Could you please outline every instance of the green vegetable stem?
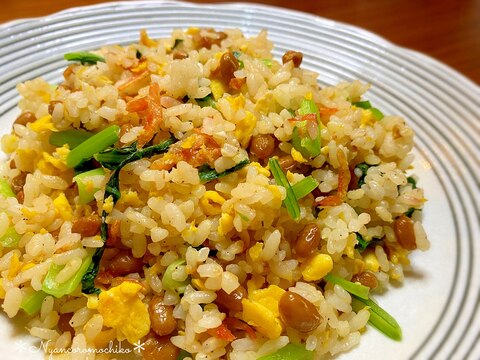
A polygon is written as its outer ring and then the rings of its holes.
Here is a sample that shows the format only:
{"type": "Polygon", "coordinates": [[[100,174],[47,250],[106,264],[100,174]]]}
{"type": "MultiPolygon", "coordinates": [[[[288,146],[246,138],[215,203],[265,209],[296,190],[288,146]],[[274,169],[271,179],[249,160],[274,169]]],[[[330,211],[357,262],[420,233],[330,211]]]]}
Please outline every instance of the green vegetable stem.
{"type": "Polygon", "coordinates": [[[278,350],[271,354],[260,357],[258,360],[314,360],[314,352],[306,350],[304,346],[297,344],[290,343],[278,350]]]}
{"type": "Polygon", "coordinates": [[[98,55],[88,52],[71,52],[73,53],[68,53],[64,54],[64,59],[68,61],[74,61],[79,62],[83,65],[93,65],[97,63],[98,62],[105,62],[104,58],[98,55]]]}
{"type": "Polygon", "coordinates": [[[367,307],[370,313],[369,323],[387,336],[394,340],[400,341],[402,338],[402,332],[401,328],[395,319],[383,309],[373,301],[370,299],[363,299],[354,295],[353,294],[352,301],[352,306],[353,310],[357,312],[363,308],[367,307]]]}
{"type": "Polygon", "coordinates": [[[321,128],[319,123],[320,117],[319,111],[317,106],[313,100],[304,98],[298,111],[301,116],[312,114],[314,116],[314,120],[304,120],[296,121],[292,134],[292,144],[295,149],[301,153],[303,157],[310,158],[318,156],[321,150],[321,128]]]}
{"type": "Polygon", "coordinates": [[[286,176],[283,172],[276,158],[269,158],[269,166],[277,185],[283,186],[286,190],[286,197],[284,201],[284,204],[289,214],[294,220],[298,220],[300,217],[300,209],[298,201],[292,188],[286,176]]]}
{"type": "Polygon", "coordinates": [[[119,138],[120,127],[116,125],[112,125],[99,132],[82,142],[69,152],[67,156],[66,162],[68,167],[73,168],[75,167],[84,161],[89,159],[95,154],[103,150],[117,142],[119,138]]]}

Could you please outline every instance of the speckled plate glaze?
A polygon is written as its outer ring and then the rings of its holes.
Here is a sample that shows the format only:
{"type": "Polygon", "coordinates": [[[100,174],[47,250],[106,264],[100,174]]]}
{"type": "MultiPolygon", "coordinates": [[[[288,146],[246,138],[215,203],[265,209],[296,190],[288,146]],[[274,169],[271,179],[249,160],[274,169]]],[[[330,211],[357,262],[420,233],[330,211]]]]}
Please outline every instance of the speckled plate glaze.
{"type": "MultiPolygon", "coordinates": [[[[274,55],[278,58],[289,48],[304,52],[303,66],[318,72],[321,85],[357,79],[373,84],[367,97],[386,113],[399,114],[405,117],[416,133],[414,173],[420,177],[419,186],[423,187],[429,200],[423,211],[424,225],[432,245],[428,252],[415,252],[412,256],[412,271],[406,273],[404,286],[393,286],[385,293],[377,297],[383,307],[397,319],[403,330],[403,342],[393,342],[369,326],[358,346],[338,359],[480,359],[480,228],[479,224],[480,132],[480,88],[450,68],[424,55],[394,45],[374,34],[358,28],[307,14],[278,8],[239,3],[233,4],[198,5],[168,1],[140,1],[111,3],[72,9],[41,18],[22,20],[0,25],[0,106],[1,132],[7,133],[17,112],[16,105],[19,97],[15,89],[17,83],[40,76],[52,83],[60,83],[65,62],[62,55],[67,52],[94,49],[106,44],[127,44],[137,41],[140,28],[147,28],[152,37],[166,37],[173,28],[186,28],[190,26],[222,28],[238,27],[247,35],[253,35],[265,28],[275,45],[274,55]]],[[[24,333],[21,320],[9,321],[4,314],[0,320],[0,354],[3,359],[43,359],[39,343],[24,333]]]]}

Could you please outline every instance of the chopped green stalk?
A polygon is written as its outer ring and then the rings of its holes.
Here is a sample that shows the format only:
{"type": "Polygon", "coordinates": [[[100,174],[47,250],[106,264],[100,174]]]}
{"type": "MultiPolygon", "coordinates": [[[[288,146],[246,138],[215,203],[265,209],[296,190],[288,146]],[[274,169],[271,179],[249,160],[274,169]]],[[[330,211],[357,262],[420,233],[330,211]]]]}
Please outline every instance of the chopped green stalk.
{"type": "Polygon", "coordinates": [[[64,54],[64,59],[68,61],[75,61],[79,62],[83,65],[92,65],[97,63],[98,62],[105,62],[104,58],[98,55],[89,52],[85,52],[81,51],[83,52],[75,52],[64,54]]]}
{"type": "Polygon", "coordinates": [[[5,248],[13,248],[17,246],[22,236],[17,232],[13,226],[9,226],[7,230],[4,235],[0,237],[0,245],[5,248]]]}
{"type": "Polygon", "coordinates": [[[310,175],[296,183],[292,185],[292,189],[294,193],[297,200],[298,200],[304,197],[310,193],[315,189],[318,187],[319,183],[310,175]]]}
{"type": "Polygon", "coordinates": [[[283,186],[286,190],[286,197],[284,201],[284,204],[289,214],[296,222],[300,217],[300,209],[298,201],[292,188],[286,176],[283,172],[276,158],[269,158],[269,166],[277,185],[283,186]]]}
{"type": "Polygon", "coordinates": [[[301,120],[296,122],[292,134],[292,146],[306,158],[316,157],[320,154],[321,148],[321,130],[319,122],[320,116],[318,108],[314,101],[310,99],[303,99],[298,113],[301,115],[315,114],[315,119],[313,125],[311,120],[301,120]]]}
{"type": "Polygon", "coordinates": [[[216,172],[215,170],[211,168],[207,165],[202,166],[199,170],[199,177],[201,182],[204,183],[223,177],[239,170],[249,164],[249,159],[246,159],[241,161],[231,168],[228,169],[220,173],[216,172]]]}
{"type": "Polygon", "coordinates": [[[92,262],[92,253],[90,252],[83,260],[81,265],[77,272],[69,279],[62,283],[56,282],[56,277],[65,266],[52,263],[43,282],[42,286],[42,290],[46,293],[54,296],[59,298],[65,295],[71,294],[77,288],[81,282],[84,275],[92,262]]]}
{"type": "Polygon", "coordinates": [[[24,297],[20,307],[22,309],[29,315],[31,315],[35,314],[40,311],[43,301],[47,295],[46,293],[40,290],[41,291],[36,291],[24,297]]]}
{"type": "Polygon", "coordinates": [[[205,98],[195,99],[195,100],[200,107],[207,107],[209,106],[213,108],[216,108],[216,103],[214,99],[212,94],[210,94],[204,97],[205,98]]]}
{"type": "Polygon", "coordinates": [[[327,274],[323,279],[327,281],[340,286],[345,290],[354,295],[360,298],[368,300],[369,296],[369,287],[346,280],[340,277],[336,276],[332,274],[327,274]]]}
{"type": "Polygon", "coordinates": [[[407,177],[407,183],[410,184],[411,184],[412,188],[412,189],[416,189],[417,188],[416,181],[413,177],[407,177]]]}
{"type": "Polygon", "coordinates": [[[0,195],[1,195],[6,198],[10,197],[14,197],[16,196],[8,182],[5,179],[1,178],[0,179],[0,195]]]}
{"type": "Polygon", "coordinates": [[[357,312],[367,306],[370,313],[369,323],[383,333],[389,337],[394,340],[400,341],[402,338],[402,332],[401,328],[395,319],[383,309],[373,301],[370,299],[366,300],[358,297],[354,295],[352,298],[352,306],[353,310],[357,312]]]}
{"type": "Polygon", "coordinates": [[[170,264],[166,269],[162,279],[163,288],[172,292],[176,292],[180,294],[184,292],[186,287],[190,282],[189,278],[183,281],[174,280],[172,276],[174,271],[180,266],[182,266],[187,262],[183,259],[178,259],[170,264]]]}
{"type": "Polygon", "coordinates": [[[370,111],[372,112],[372,116],[377,120],[382,120],[384,118],[384,114],[377,108],[371,108],[370,111]]]}
{"type": "Polygon", "coordinates": [[[94,134],[87,131],[78,129],[72,129],[58,132],[52,132],[49,138],[49,143],[55,146],[60,147],[66,144],[70,147],[68,148],[73,149],[86,140],[94,134]]]}
{"type": "Polygon", "coordinates": [[[91,158],[95,154],[103,150],[117,142],[119,138],[120,127],[116,125],[108,127],[92,136],[71,150],[67,156],[66,162],[68,167],[73,168],[80,164],[82,162],[91,158]]]}
{"type": "MultiPolygon", "coordinates": [[[[7,248],[16,247],[21,239],[21,235],[17,233],[17,232],[13,226],[9,226],[6,231],[0,238],[0,245],[7,248]]],[[[5,198],[12,197],[16,196],[8,182],[4,179],[0,177],[0,195],[5,198]]]]}
{"type": "Polygon", "coordinates": [[[100,191],[100,186],[96,186],[94,185],[100,183],[103,179],[106,173],[103,168],[98,168],[81,173],[72,178],[77,183],[79,195],[80,204],[84,205],[94,200],[94,195],[99,189],[100,191]]]}
{"type": "Polygon", "coordinates": [[[264,58],[266,59],[262,59],[262,63],[265,65],[270,68],[271,67],[273,63],[272,59],[264,58]]]}
{"type": "Polygon", "coordinates": [[[260,357],[258,360],[314,360],[314,352],[306,350],[303,345],[290,343],[271,354],[260,357]]]}
{"type": "Polygon", "coordinates": [[[363,101],[353,102],[352,105],[353,105],[360,108],[364,109],[368,109],[372,108],[370,101],[366,100],[367,101],[363,101]]]}
{"type": "Polygon", "coordinates": [[[316,104],[312,99],[308,99],[304,98],[301,104],[299,110],[299,115],[315,114],[317,122],[319,121],[320,117],[319,109],[318,108],[316,104]]]}

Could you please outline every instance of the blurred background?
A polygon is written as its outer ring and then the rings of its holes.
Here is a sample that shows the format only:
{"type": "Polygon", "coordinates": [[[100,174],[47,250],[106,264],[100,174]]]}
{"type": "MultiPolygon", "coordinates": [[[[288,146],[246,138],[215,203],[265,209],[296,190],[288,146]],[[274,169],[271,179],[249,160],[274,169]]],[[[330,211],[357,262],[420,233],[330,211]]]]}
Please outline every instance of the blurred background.
{"type": "MultiPolygon", "coordinates": [[[[255,1],[247,0],[243,2],[246,2],[277,6],[306,12],[334,20],[352,24],[374,32],[398,45],[410,48],[427,54],[447,64],[480,85],[480,0],[259,0],[255,1]]],[[[96,4],[108,1],[102,0],[1,0],[0,23],[17,19],[42,16],[72,7],[96,4]]],[[[193,0],[194,3],[207,3],[236,2],[225,0],[213,0],[207,1],[193,0]]]]}

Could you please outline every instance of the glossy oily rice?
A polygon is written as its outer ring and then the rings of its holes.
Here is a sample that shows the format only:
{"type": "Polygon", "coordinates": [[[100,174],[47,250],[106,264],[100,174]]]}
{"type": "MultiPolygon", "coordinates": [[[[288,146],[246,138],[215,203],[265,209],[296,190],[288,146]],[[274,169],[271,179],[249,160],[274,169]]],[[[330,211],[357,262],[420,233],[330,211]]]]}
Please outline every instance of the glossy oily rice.
{"type": "MultiPolygon", "coordinates": [[[[220,30],[191,28],[173,31],[169,39],[151,39],[143,29],[138,43],[127,46],[107,46],[89,53],[68,54],[63,83],[51,84],[40,78],[18,84],[20,114],[0,143],[8,158],[1,164],[0,201],[0,297],[8,317],[28,317],[27,331],[48,343],[47,353],[62,353],[72,359],[115,358],[111,345],[123,344],[133,358],[156,359],[229,359],[233,360],[276,359],[286,350],[305,360],[330,357],[355,347],[366,329],[371,312],[360,299],[381,293],[404,281],[404,270],[410,266],[408,255],[415,249],[426,250],[430,246],[421,224],[421,210],[426,200],[411,170],[414,133],[402,117],[384,114],[368,101],[368,85],[356,81],[331,87],[319,87],[318,74],[302,68],[303,54],[292,49],[276,60],[271,53],[273,46],[264,31],[249,39],[236,29],[220,30]]],[[[391,331],[379,329],[397,340],[402,336],[397,323],[391,331]]]]}

